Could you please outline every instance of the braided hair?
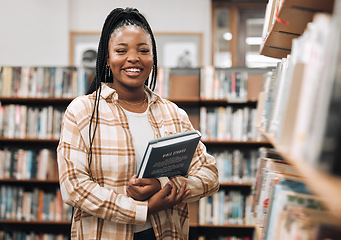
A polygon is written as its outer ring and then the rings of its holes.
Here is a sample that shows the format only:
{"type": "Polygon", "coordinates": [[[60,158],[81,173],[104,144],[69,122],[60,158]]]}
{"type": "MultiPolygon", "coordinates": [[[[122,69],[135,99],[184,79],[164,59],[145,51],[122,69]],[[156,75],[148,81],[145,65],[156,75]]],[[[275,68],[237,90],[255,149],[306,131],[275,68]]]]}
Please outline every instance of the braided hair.
{"type": "Polygon", "coordinates": [[[95,77],[90,86],[86,94],[90,94],[96,91],[95,96],[95,101],[89,125],[89,136],[90,144],[88,158],[88,163],[90,178],[94,180],[90,169],[92,160],[92,147],[98,123],[98,112],[101,89],[101,82],[107,82],[109,83],[114,81],[113,74],[110,74],[111,69],[107,67],[107,61],[109,54],[108,48],[110,39],[114,31],[125,26],[131,26],[131,25],[139,27],[144,30],[150,35],[152,43],[153,61],[153,66],[150,78],[146,79],[145,84],[153,91],[156,85],[157,67],[157,57],[156,42],[150,26],[145,17],[135,8],[116,8],[110,12],[105,21],[103,26],[99,43],[96,64],[96,70],[95,77]],[[91,129],[95,123],[94,130],[91,129]]]}
{"type": "MultiPolygon", "coordinates": [[[[152,41],[153,53],[153,68],[151,76],[151,80],[149,84],[149,88],[153,90],[155,89],[157,72],[157,57],[156,44],[154,36],[150,26],[145,18],[137,9],[131,8],[116,8],[108,15],[103,26],[98,48],[98,51],[96,63],[96,71],[95,78],[92,82],[88,90],[87,94],[90,94],[94,91],[100,88],[101,82],[113,82],[113,77],[108,74],[108,72],[111,69],[106,68],[108,55],[109,55],[108,50],[109,41],[112,34],[115,30],[125,26],[133,25],[141,28],[145,30],[150,36],[152,41]]],[[[148,78],[145,83],[148,86],[148,78]]]]}

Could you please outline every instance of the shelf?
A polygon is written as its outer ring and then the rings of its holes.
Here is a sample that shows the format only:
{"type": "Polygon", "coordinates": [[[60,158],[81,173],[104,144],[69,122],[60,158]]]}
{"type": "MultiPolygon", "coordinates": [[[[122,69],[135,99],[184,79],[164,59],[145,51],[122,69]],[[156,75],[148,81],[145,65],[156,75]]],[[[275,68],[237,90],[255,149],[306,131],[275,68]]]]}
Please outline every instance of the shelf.
{"type": "Polygon", "coordinates": [[[223,187],[252,187],[253,184],[250,182],[239,183],[235,182],[220,182],[220,186],[223,187]]]}
{"type": "Polygon", "coordinates": [[[26,225],[71,225],[71,222],[69,221],[46,221],[30,220],[32,221],[24,220],[0,220],[0,224],[9,224],[26,225]]]}
{"type": "MultiPolygon", "coordinates": [[[[253,140],[243,141],[223,140],[202,140],[202,142],[206,145],[224,145],[222,146],[229,145],[242,145],[261,146],[269,146],[272,144],[268,141],[261,141],[253,140]]],[[[48,139],[28,138],[1,138],[0,136],[0,144],[1,142],[8,143],[20,143],[18,144],[25,143],[30,143],[56,145],[59,143],[59,139],[48,139]]]]}
{"type": "Polygon", "coordinates": [[[255,106],[257,105],[257,101],[253,99],[249,99],[245,101],[237,101],[226,99],[200,99],[200,105],[205,106],[218,106],[235,105],[246,105],[255,106]]]}
{"type": "Polygon", "coordinates": [[[189,106],[193,107],[208,106],[226,106],[230,105],[235,106],[249,106],[256,107],[257,103],[257,100],[253,99],[249,99],[246,101],[234,101],[226,99],[209,99],[189,98],[171,98],[167,99],[181,106],[189,106]]]}
{"type": "Polygon", "coordinates": [[[15,183],[22,184],[29,184],[27,185],[36,184],[54,184],[58,185],[59,184],[59,180],[57,179],[27,179],[29,180],[23,179],[0,179],[0,183],[3,184],[17,184],[15,183]]]}
{"type": "Polygon", "coordinates": [[[331,213],[341,221],[341,183],[341,178],[339,177],[333,176],[311,165],[302,159],[293,158],[289,153],[283,151],[273,139],[272,136],[266,133],[262,129],[258,129],[273,145],[279,152],[284,159],[295,168],[300,175],[302,176],[303,180],[310,190],[319,197],[327,209],[329,209],[331,213]]]}
{"type": "Polygon", "coordinates": [[[75,98],[64,98],[44,97],[34,98],[26,97],[28,98],[18,97],[0,97],[0,102],[3,104],[15,104],[34,105],[67,105],[75,98]]]}
{"type": "Polygon", "coordinates": [[[202,140],[203,143],[208,146],[213,146],[211,145],[218,146],[223,146],[240,145],[246,147],[250,146],[251,147],[257,147],[262,146],[271,147],[271,143],[268,141],[259,141],[253,140],[255,141],[250,140],[246,141],[242,141],[224,140],[202,140]]]}
{"type": "MultiPolygon", "coordinates": [[[[205,105],[243,105],[247,104],[252,105],[256,105],[258,100],[253,99],[249,99],[246,101],[236,101],[225,99],[201,99],[198,97],[193,97],[191,98],[169,98],[168,100],[180,105],[188,105],[192,106],[205,105]]],[[[14,104],[37,105],[67,105],[75,98],[52,98],[54,97],[49,98],[43,97],[38,98],[8,97],[0,97],[0,102],[3,104],[14,104]]]]}
{"type": "Polygon", "coordinates": [[[277,58],[285,58],[291,51],[292,40],[296,38],[302,34],[305,30],[308,23],[312,21],[315,13],[320,12],[324,12],[331,13],[333,9],[334,0],[326,0],[322,1],[318,0],[284,0],[282,6],[279,10],[278,14],[278,18],[282,20],[284,23],[277,21],[273,24],[270,31],[268,35],[264,41],[259,54],[270,57],[277,58]]]}
{"type": "Polygon", "coordinates": [[[237,224],[225,224],[221,225],[209,224],[192,224],[194,223],[190,224],[190,227],[207,228],[242,228],[251,229],[255,228],[255,225],[251,225],[237,224]]]}
{"type": "Polygon", "coordinates": [[[25,143],[32,143],[41,144],[45,144],[52,145],[50,144],[57,145],[59,143],[59,139],[48,139],[30,138],[6,138],[0,137],[0,144],[1,142],[6,143],[20,143],[18,144],[25,143]]]}
{"type": "Polygon", "coordinates": [[[0,230],[11,231],[18,231],[29,232],[44,233],[63,234],[67,236],[69,236],[70,235],[71,223],[70,221],[40,221],[32,220],[34,221],[18,220],[0,220],[0,230]]]}

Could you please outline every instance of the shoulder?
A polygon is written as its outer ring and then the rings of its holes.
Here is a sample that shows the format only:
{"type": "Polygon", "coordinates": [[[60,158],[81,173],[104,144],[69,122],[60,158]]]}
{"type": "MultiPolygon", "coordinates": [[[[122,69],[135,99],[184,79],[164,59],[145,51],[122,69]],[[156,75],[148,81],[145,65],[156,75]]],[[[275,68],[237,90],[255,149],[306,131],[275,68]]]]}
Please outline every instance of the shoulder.
{"type": "Polygon", "coordinates": [[[163,110],[168,109],[166,110],[170,111],[183,114],[184,113],[186,112],[175,103],[167,99],[163,98],[160,97],[157,102],[161,109],[162,108],[163,110]]]}
{"type": "Polygon", "coordinates": [[[92,108],[95,98],[94,100],[93,94],[88,94],[90,95],[85,95],[79,96],[72,100],[70,104],[69,104],[67,108],[67,112],[71,112],[74,114],[84,113],[90,111],[91,107],[92,108]]]}
{"type": "Polygon", "coordinates": [[[186,111],[180,107],[175,103],[167,99],[165,99],[161,98],[158,102],[159,109],[163,119],[173,119],[173,122],[176,122],[186,126],[187,128],[189,124],[190,126],[190,121],[188,115],[186,111]]]}

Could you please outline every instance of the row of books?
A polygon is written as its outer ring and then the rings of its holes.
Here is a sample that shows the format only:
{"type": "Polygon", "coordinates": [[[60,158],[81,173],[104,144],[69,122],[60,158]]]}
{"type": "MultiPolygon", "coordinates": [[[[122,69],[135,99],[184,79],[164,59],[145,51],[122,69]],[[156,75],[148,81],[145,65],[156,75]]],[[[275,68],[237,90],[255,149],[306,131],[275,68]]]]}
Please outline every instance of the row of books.
{"type": "Polygon", "coordinates": [[[214,151],[210,150],[209,153],[214,156],[217,162],[217,166],[219,173],[219,183],[251,183],[254,181],[257,170],[258,155],[258,150],[253,150],[255,149],[250,150],[230,149],[232,150],[227,149],[222,151],[214,151]]]}
{"type": "Polygon", "coordinates": [[[38,179],[42,180],[49,179],[58,180],[58,172],[56,152],[49,149],[42,149],[38,150],[30,149],[29,150],[14,148],[5,148],[0,150],[0,166],[2,166],[0,169],[0,179],[38,179]]]}
{"type": "Polygon", "coordinates": [[[200,97],[204,99],[227,99],[230,101],[247,101],[247,90],[248,72],[246,69],[238,71],[231,69],[232,70],[221,69],[217,69],[213,66],[206,66],[201,69],[201,73],[200,97]]]}
{"type": "Polygon", "coordinates": [[[222,236],[216,237],[204,236],[200,236],[199,235],[198,240],[251,240],[251,237],[245,237],[229,236],[222,236]]]}
{"type": "Polygon", "coordinates": [[[22,105],[11,104],[7,105],[0,105],[0,137],[13,138],[28,138],[51,139],[59,139],[60,135],[62,120],[65,112],[65,108],[55,107],[51,106],[41,107],[37,107],[22,105]]]}
{"type": "Polygon", "coordinates": [[[341,18],[341,4],[337,1],[332,15],[321,13],[315,14],[312,22],[308,24],[304,34],[293,40],[291,54],[279,63],[276,70],[265,77],[263,87],[258,104],[259,109],[256,124],[273,137],[281,151],[297,159],[303,159],[308,163],[335,175],[341,176],[341,166],[338,160],[340,149],[336,146],[340,145],[339,131],[341,130],[340,113],[341,99],[339,95],[341,88],[341,74],[340,70],[341,58],[341,31],[339,25],[341,18]]]}
{"type": "Polygon", "coordinates": [[[206,66],[201,68],[200,77],[201,77],[200,84],[200,98],[205,99],[226,99],[230,102],[236,102],[257,101],[259,92],[261,88],[261,83],[262,75],[269,69],[245,68],[238,68],[238,67],[223,69],[225,68],[216,68],[213,66],[206,66]]]}
{"type": "Polygon", "coordinates": [[[231,224],[237,224],[241,225],[246,224],[253,224],[253,219],[251,209],[252,195],[246,195],[239,191],[233,191],[235,190],[227,191],[223,189],[210,196],[199,200],[199,213],[198,211],[199,224],[212,224],[216,225],[231,224]]]}
{"type": "Polygon", "coordinates": [[[326,239],[317,233],[322,231],[326,228],[334,229],[333,232],[341,233],[340,223],[326,210],[318,196],[312,194],[302,179],[291,166],[277,154],[275,150],[263,148],[262,157],[260,158],[258,171],[254,187],[252,207],[252,211],[254,215],[256,223],[262,230],[261,239],[269,240],[276,239],[326,239]],[[307,226],[303,223],[309,223],[307,226]],[[327,218],[331,221],[326,221],[327,218]]]}
{"type": "Polygon", "coordinates": [[[266,69],[236,68],[238,67],[222,69],[209,65],[199,68],[172,68],[160,67],[158,70],[158,75],[156,89],[157,93],[166,98],[174,99],[179,98],[223,99],[232,102],[245,102],[249,100],[256,101],[261,87],[262,74],[266,72],[266,69]]]}
{"type": "Polygon", "coordinates": [[[0,240],[32,240],[36,239],[43,240],[68,240],[69,238],[68,236],[61,234],[38,233],[32,232],[26,232],[14,231],[10,232],[2,231],[0,229],[0,240]]]}
{"type": "Polygon", "coordinates": [[[234,107],[230,106],[224,107],[223,106],[217,107],[206,107],[204,106],[200,108],[200,130],[202,134],[202,140],[229,140],[238,141],[257,140],[261,140],[262,138],[261,134],[257,131],[254,125],[256,114],[256,109],[249,107],[234,107]]]}
{"type": "Polygon", "coordinates": [[[64,203],[59,188],[54,191],[53,190],[48,192],[38,188],[26,189],[22,186],[2,185],[0,187],[0,219],[13,220],[23,220],[30,221],[34,220],[39,221],[67,221],[71,219],[72,212],[72,208],[64,203]]]}
{"type": "Polygon", "coordinates": [[[25,66],[27,67],[19,66],[0,66],[0,92],[2,97],[33,97],[31,98],[42,97],[70,98],[85,94],[88,87],[94,76],[94,74],[82,68],[66,67],[43,67],[25,66]]]}

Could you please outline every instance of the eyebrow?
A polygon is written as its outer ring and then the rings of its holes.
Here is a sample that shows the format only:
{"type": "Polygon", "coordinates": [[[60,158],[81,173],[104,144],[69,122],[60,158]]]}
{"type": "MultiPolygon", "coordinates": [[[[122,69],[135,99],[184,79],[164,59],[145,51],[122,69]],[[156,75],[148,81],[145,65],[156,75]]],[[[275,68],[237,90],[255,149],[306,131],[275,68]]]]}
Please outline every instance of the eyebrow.
{"type": "MultiPolygon", "coordinates": [[[[126,43],[118,43],[117,46],[128,46],[128,44],[126,43]]],[[[148,45],[147,43],[138,43],[137,46],[148,45]]]]}

